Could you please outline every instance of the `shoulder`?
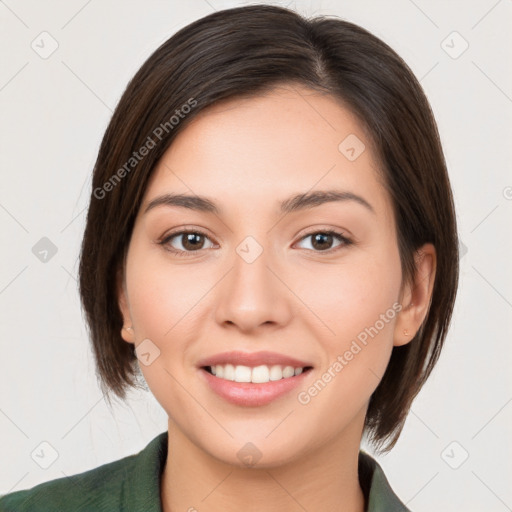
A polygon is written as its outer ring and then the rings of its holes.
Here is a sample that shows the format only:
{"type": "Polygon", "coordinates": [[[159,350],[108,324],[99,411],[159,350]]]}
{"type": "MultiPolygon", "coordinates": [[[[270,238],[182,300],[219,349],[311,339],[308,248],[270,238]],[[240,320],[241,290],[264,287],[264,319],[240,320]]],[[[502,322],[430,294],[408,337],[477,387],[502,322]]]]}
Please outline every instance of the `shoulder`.
{"type": "Polygon", "coordinates": [[[0,498],[0,512],[8,512],[63,510],[114,510],[116,505],[119,501],[127,475],[132,471],[135,456],[133,455],[76,475],[56,479],[38,485],[30,489],[14,492],[0,498]]]}
{"type": "Polygon", "coordinates": [[[156,438],[143,450],[135,455],[131,455],[78,474],[52,480],[38,485],[30,489],[13,492],[0,497],[0,512],[47,512],[61,510],[80,512],[86,512],[90,511],[103,512],[124,509],[124,503],[131,503],[133,491],[142,491],[147,496],[151,495],[151,500],[158,496],[158,480],[161,464],[164,459],[162,449],[166,437],[161,435],[156,438]],[[155,481],[157,489],[154,489],[155,481]]]}

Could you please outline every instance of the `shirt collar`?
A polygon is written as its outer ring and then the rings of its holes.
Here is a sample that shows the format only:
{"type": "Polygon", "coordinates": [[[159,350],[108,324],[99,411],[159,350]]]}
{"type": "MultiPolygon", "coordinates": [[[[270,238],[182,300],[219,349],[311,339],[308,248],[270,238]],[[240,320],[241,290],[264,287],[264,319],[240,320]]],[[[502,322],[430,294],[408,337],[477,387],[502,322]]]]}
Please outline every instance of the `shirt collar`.
{"type": "MultiPolygon", "coordinates": [[[[129,479],[125,482],[123,490],[125,512],[136,512],[143,510],[150,512],[162,512],[160,498],[160,481],[165,465],[168,448],[168,433],[164,432],[152,440],[141,452],[134,456],[134,470],[129,479]]],[[[366,512],[410,512],[394,493],[380,465],[367,453],[359,451],[359,477],[367,505],[366,512]]]]}
{"type": "Polygon", "coordinates": [[[366,512],[410,512],[393,491],[385,475],[383,470],[376,460],[364,451],[359,451],[359,473],[360,483],[364,493],[366,488],[365,497],[367,501],[367,507],[366,512]]]}

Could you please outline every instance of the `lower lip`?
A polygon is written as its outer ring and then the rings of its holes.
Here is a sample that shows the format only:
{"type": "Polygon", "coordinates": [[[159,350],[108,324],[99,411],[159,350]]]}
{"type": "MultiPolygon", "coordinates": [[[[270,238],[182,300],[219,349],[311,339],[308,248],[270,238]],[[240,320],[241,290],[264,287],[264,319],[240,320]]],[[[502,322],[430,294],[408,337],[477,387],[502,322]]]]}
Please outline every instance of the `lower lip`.
{"type": "Polygon", "coordinates": [[[203,368],[199,370],[213,391],[230,403],[241,406],[261,406],[267,404],[291,391],[303,383],[305,377],[310,373],[311,369],[304,371],[300,374],[295,376],[265,383],[240,383],[216,377],[203,368]]]}

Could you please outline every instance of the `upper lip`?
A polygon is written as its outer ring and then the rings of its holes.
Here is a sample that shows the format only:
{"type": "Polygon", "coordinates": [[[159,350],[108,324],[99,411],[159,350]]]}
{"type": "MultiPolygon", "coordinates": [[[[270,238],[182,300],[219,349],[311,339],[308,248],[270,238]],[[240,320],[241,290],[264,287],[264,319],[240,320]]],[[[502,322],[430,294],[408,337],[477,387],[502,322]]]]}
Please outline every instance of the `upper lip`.
{"type": "Polygon", "coordinates": [[[310,363],[285,355],[273,352],[265,351],[254,352],[250,353],[238,351],[231,351],[217,354],[199,361],[198,366],[200,367],[220,365],[231,364],[234,366],[241,365],[250,367],[254,367],[262,365],[274,365],[291,366],[295,368],[312,366],[310,363]]]}

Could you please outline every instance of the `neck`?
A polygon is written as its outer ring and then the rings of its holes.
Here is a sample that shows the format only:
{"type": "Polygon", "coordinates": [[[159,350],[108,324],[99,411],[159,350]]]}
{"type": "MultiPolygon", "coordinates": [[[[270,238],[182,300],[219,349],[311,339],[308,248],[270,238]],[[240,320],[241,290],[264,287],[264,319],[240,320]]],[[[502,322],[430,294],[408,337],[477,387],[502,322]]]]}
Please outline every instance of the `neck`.
{"type": "Polygon", "coordinates": [[[358,460],[360,435],[344,436],[324,444],[317,449],[288,464],[265,468],[237,467],[218,460],[194,444],[169,419],[169,442],[167,459],[161,483],[162,512],[188,511],[229,512],[243,510],[247,512],[265,511],[270,512],[291,512],[321,510],[327,511],[364,512],[365,502],[358,475],[358,460]]]}

